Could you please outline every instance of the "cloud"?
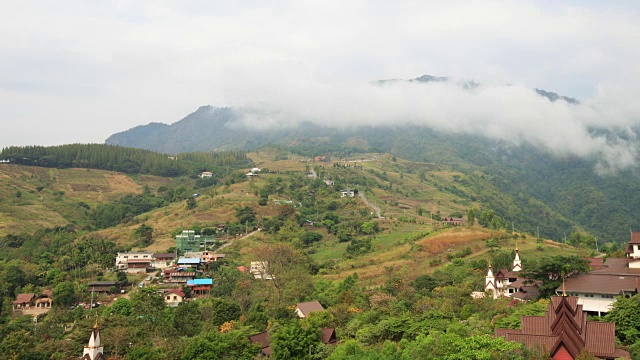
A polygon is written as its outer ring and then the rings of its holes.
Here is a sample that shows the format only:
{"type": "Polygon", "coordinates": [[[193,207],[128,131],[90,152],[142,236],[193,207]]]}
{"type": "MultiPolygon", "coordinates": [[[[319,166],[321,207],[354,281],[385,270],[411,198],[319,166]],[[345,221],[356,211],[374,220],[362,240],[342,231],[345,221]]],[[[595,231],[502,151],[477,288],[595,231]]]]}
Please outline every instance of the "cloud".
{"type": "Polygon", "coordinates": [[[242,124],[254,128],[266,128],[294,126],[303,121],[310,121],[329,126],[342,127],[415,124],[429,127],[444,132],[474,134],[505,141],[518,145],[524,143],[532,144],[559,156],[574,155],[598,160],[597,171],[610,173],[636,165],[638,154],[636,134],[632,129],[640,125],[640,112],[629,92],[621,91],[612,94],[605,91],[576,105],[561,101],[552,102],[528,87],[521,85],[490,84],[469,88],[463,86],[464,80],[424,83],[400,81],[385,84],[348,82],[330,83],[316,81],[302,72],[290,77],[290,70],[272,68],[266,73],[245,75],[251,77],[251,89],[229,87],[226,94],[232,99],[236,91],[238,98],[250,98],[258,101],[244,103],[242,124]]]}
{"type": "Polygon", "coordinates": [[[475,130],[479,126],[487,136],[533,142],[570,152],[593,154],[594,148],[614,145],[585,133],[585,129],[605,121],[605,127],[630,127],[628,116],[637,112],[626,95],[640,80],[640,22],[637,2],[593,2],[571,1],[544,3],[533,1],[363,1],[283,1],[217,2],[193,0],[181,1],[133,1],[91,2],[76,0],[49,2],[28,0],[5,3],[0,20],[0,145],[55,144],[74,142],[101,142],[112,133],[150,122],[172,123],[202,105],[227,106],[269,102],[292,115],[275,117],[271,120],[297,122],[296,116],[311,115],[309,109],[341,121],[424,121],[423,112],[433,114],[434,126],[447,127],[453,116],[465,117],[452,123],[475,130]],[[506,119],[525,118],[537,124],[532,114],[505,113],[504,118],[489,121],[484,118],[495,115],[482,105],[508,106],[495,96],[507,96],[509,103],[521,101],[532,110],[563,117],[563,131],[577,131],[576,143],[562,144],[563,136],[550,140],[539,130],[526,128],[523,120],[507,126],[506,119]],[[392,89],[371,89],[367,82],[378,79],[414,77],[426,73],[476,80],[489,85],[472,96],[447,87],[416,89],[404,86],[392,89]],[[536,87],[583,99],[581,111],[537,104],[538,99],[520,94],[536,87]],[[474,117],[454,104],[472,105],[474,117]],[[517,85],[507,91],[499,85],[512,82],[517,85]]]}

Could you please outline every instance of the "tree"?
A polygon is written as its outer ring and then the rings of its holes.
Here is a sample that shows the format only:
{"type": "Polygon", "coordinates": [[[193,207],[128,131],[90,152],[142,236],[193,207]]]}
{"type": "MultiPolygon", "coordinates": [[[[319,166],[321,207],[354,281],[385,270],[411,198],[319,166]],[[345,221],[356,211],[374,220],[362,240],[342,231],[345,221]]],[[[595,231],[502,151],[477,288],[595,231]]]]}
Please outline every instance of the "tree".
{"type": "Polygon", "coordinates": [[[616,326],[616,336],[623,344],[628,345],[636,343],[640,341],[640,295],[637,294],[629,298],[621,297],[617,297],[615,302],[612,305],[610,312],[604,317],[605,321],[611,322],[615,322],[616,326]]]}
{"type": "Polygon", "coordinates": [[[295,320],[285,325],[276,331],[271,338],[271,346],[272,352],[271,357],[275,360],[302,359],[310,359],[315,347],[321,346],[320,337],[320,329],[307,323],[303,326],[301,321],[295,320]]]}
{"type": "Polygon", "coordinates": [[[540,293],[540,297],[546,297],[551,296],[562,283],[562,279],[575,273],[590,271],[589,262],[584,258],[577,256],[566,256],[559,255],[540,259],[538,263],[529,264],[529,268],[523,271],[523,277],[533,280],[539,280],[543,282],[540,293]]]}
{"type": "Polygon", "coordinates": [[[244,206],[246,207],[238,208],[236,210],[236,216],[238,219],[239,223],[244,225],[249,223],[254,223],[256,219],[256,213],[254,209],[249,206],[244,206]]]}
{"type": "Polygon", "coordinates": [[[134,316],[142,318],[145,322],[154,322],[158,320],[158,316],[162,314],[162,312],[165,308],[165,304],[161,295],[157,292],[157,288],[153,287],[143,287],[132,293],[130,297],[132,312],[134,316]]]}
{"type": "Polygon", "coordinates": [[[260,346],[252,344],[244,333],[237,331],[231,331],[227,333],[219,333],[217,329],[195,337],[189,340],[183,353],[181,358],[184,360],[204,360],[213,359],[230,360],[252,360],[260,350],[260,346]]]}
{"type": "Polygon", "coordinates": [[[148,225],[143,223],[137,228],[133,232],[133,237],[137,242],[142,247],[150,245],[153,241],[153,228],[148,225]]]}
{"type": "Polygon", "coordinates": [[[189,210],[194,209],[197,205],[195,198],[192,196],[190,197],[188,197],[186,201],[186,208],[189,210]]]}
{"type": "Polygon", "coordinates": [[[173,319],[173,325],[180,335],[191,337],[199,333],[202,324],[199,307],[197,302],[191,301],[189,302],[183,302],[175,309],[173,319]]]}
{"type": "Polygon", "coordinates": [[[475,222],[475,209],[471,208],[470,207],[467,211],[467,220],[468,226],[473,226],[475,222]]]}
{"type": "Polygon", "coordinates": [[[65,281],[56,285],[53,291],[53,304],[63,306],[69,306],[74,303],[76,299],[75,290],[75,286],[73,282],[69,281],[65,281]]]}
{"type": "Polygon", "coordinates": [[[277,309],[282,302],[290,303],[293,299],[303,297],[309,291],[312,284],[308,269],[308,261],[302,253],[291,245],[286,243],[278,242],[269,247],[256,249],[254,251],[254,258],[263,263],[262,278],[267,279],[266,286],[274,290],[273,303],[277,309]]]}

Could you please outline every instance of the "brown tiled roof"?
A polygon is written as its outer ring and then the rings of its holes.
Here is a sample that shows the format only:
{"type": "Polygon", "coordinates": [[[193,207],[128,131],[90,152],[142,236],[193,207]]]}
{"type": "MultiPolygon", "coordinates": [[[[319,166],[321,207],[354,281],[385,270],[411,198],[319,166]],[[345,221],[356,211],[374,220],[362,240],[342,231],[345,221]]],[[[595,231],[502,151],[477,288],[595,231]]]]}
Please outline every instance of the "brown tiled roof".
{"type": "MultiPolygon", "coordinates": [[[[637,281],[638,277],[632,276],[626,276],[599,274],[592,273],[574,275],[566,280],[564,285],[566,292],[587,293],[617,295],[624,291],[627,292],[632,292],[637,290],[637,281]]],[[[562,285],[555,291],[562,292],[562,285]]]]}
{"type": "Polygon", "coordinates": [[[323,328],[321,329],[322,335],[322,342],[325,344],[329,344],[337,342],[336,336],[334,328],[323,328]]]}
{"type": "Polygon", "coordinates": [[[303,314],[304,316],[308,316],[310,312],[317,311],[324,311],[324,309],[321,304],[317,301],[312,301],[310,302],[298,303],[297,306],[303,314]]]}
{"type": "Polygon", "coordinates": [[[265,355],[269,355],[271,354],[270,343],[270,337],[269,333],[267,331],[254,335],[248,337],[250,341],[254,344],[258,344],[262,346],[262,351],[265,355]]]}
{"type": "Polygon", "coordinates": [[[575,358],[585,348],[596,356],[606,358],[624,357],[628,358],[628,354],[624,351],[615,348],[615,325],[611,323],[587,321],[582,305],[577,305],[578,298],[574,296],[565,297],[553,296],[548,308],[543,317],[525,316],[521,317],[522,330],[495,329],[496,336],[502,336],[508,341],[517,341],[530,348],[537,346],[544,348],[552,355],[559,351],[566,351],[575,358]]]}
{"type": "Polygon", "coordinates": [[[604,266],[603,262],[603,258],[589,258],[590,263],[589,266],[593,269],[599,269],[603,267],[604,266]]]}
{"type": "Polygon", "coordinates": [[[640,244],[640,232],[631,232],[631,235],[629,244],[640,244]]]}
{"type": "Polygon", "coordinates": [[[128,263],[129,265],[129,263],[133,264],[134,263],[151,263],[152,260],[150,259],[129,259],[125,262],[128,263]]]}
{"type": "Polygon", "coordinates": [[[35,294],[31,293],[27,293],[25,294],[18,294],[18,295],[15,301],[12,302],[12,304],[22,304],[29,303],[35,298],[35,294]]]}
{"type": "Polygon", "coordinates": [[[173,259],[175,258],[175,254],[173,253],[166,253],[162,254],[153,254],[153,257],[157,259],[173,259]]]}
{"type": "Polygon", "coordinates": [[[42,294],[48,297],[52,297],[52,290],[43,290],[42,294]]]}

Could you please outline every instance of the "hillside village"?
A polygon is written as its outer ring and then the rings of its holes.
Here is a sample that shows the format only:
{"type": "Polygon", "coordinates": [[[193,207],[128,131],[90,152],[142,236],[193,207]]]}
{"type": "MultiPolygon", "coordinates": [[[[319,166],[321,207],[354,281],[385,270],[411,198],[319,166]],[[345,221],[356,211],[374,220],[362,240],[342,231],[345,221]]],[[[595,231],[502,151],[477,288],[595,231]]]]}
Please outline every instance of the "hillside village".
{"type": "MultiPolygon", "coordinates": [[[[425,173],[399,167],[420,167],[382,154],[359,158],[373,161],[319,157],[315,159],[277,160],[271,151],[250,154],[255,167],[234,170],[243,177],[232,175],[218,183],[183,191],[183,198],[133,216],[129,221],[101,229],[61,228],[39,232],[34,238],[7,236],[0,250],[15,257],[22,248],[21,276],[34,282],[13,282],[2,310],[2,339],[0,354],[31,352],[88,359],[203,358],[380,358],[440,358],[465,351],[464,358],[487,358],[510,352],[518,359],[632,358],[636,336],[619,327],[620,307],[637,300],[640,278],[640,233],[634,231],[622,250],[616,243],[603,244],[597,253],[586,234],[572,234],[569,245],[518,232],[489,210],[478,210],[480,204],[468,201],[471,188],[439,191],[459,174],[425,165],[425,173]],[[48,251],[52,260],[35,260],[34,255],[48,251]],[[64,344],[56,353],[46,349],[64,344]],[[464,344],[470,337],[475,345],[470,348],[464,344]]],[[[2,275],[19,270],[6,256],[0,265],[2,275]]],[[[196,182],[217,178],[212,171],[197,171],[196,182]]],[[[140,196],[156,197],[163,185],[155,185],[140,196]]],[[[63,202],[86,194],[70,191],[63,202]]],[[[55,182],[41,197],[57,190],[55,182]]],[[[17,165],[3,164],[14,172],[17,165]]]]}

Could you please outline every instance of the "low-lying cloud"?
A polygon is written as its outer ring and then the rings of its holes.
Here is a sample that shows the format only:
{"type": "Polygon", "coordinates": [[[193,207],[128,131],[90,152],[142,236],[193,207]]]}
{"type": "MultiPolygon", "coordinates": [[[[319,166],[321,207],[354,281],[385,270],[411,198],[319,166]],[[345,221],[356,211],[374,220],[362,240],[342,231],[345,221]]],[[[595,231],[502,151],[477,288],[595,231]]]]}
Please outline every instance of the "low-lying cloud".
{"type": "Polygon", "coordinates": [[[640,109],[629,98],[628,92],[602,89],[594,98],[582,99],[580,104],[571,104],[561,100],[553,102],[537,93],[534,89],[519,85],[482,85],[470,88],[457,81],[423,83],[400,81],[382,84],[376,83],[325,83],[288,77],[277,80],[257,77],[253,78],[251,89],[228,89],[227,97],[233,100],[237,90],[238,99],[254,98],[259,101],[239,104],[252,109],[244,113],[242,123],[253,128],[266,128],[294,126],[305,120],[324,125],[338,127],[416,124],[451,133],[475,134],[516,144],[532,144],[559,156],[574,155],[598,160],[597,171],[602,172],[613,172],[635,166],[638,156],[636,133],[632,130],[639,122],[640,109]]]}

